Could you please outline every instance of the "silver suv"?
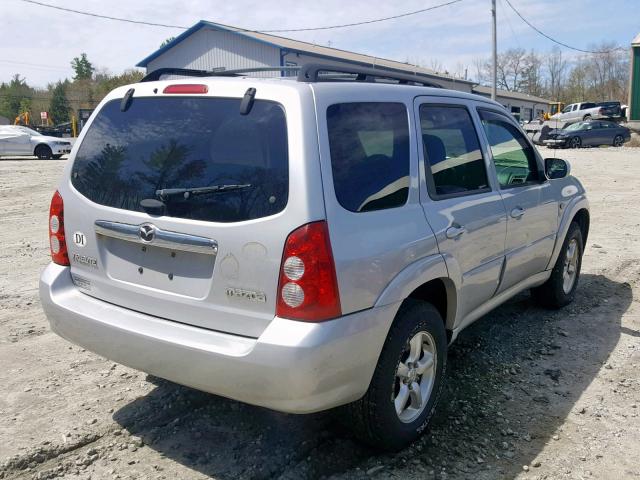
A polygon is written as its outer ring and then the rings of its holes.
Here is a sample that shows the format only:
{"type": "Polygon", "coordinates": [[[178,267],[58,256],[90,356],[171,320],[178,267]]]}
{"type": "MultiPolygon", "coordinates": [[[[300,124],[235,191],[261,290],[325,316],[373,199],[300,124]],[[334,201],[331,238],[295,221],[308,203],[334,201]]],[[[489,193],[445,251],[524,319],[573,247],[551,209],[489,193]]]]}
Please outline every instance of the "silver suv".
{"type": "Polygon", "coordinates": [[[512,117],[498,104],[474,95],[419,85],[428,81],[371,69],[303,66],[297,78],[252,78],[232,72],[184,79],[157,80],[159,73],[138,84],[116,89],[104,99],[77,141],[51,204],[49,230],[53,262],[42,272],[40,298],[53,330],[66,339],[117,362],[190,387],[284,412],[309,413],[341,406],[361,439],[384,448],[397,449],[415,439],[427,426],[444,385],[448,346],[464,327],[526,288],[545,306],[562,307],[575,295],[590,216],[584,190],[562,159],[542,159],[512,117]]]}

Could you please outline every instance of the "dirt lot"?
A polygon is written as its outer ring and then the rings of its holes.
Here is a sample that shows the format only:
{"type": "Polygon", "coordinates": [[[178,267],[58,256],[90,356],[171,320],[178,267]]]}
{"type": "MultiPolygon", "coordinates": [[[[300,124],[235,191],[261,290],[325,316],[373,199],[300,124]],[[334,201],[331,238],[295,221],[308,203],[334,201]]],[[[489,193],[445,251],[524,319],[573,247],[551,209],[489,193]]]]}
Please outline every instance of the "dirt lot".
{"type": "Polygon", "coordinates": [[[49,260],[46,232],[49,201],[65,161],[0,160],[0,408],[0,478],[167,479],[306,478],[534,479],[640,479],[640,265],[639,218],[640,149],[623,148],[564,151],[557,155],[572,160],[573,172],[584,181],[592,203],[592,232],[587,243],[579,292],[575,303],[559,312],[542,311],[525,293],[472,325],[450,349],[450,376],[433,429],[420,442],[397,454],[380,454],[356,443],[347,431],[338,426],[330,413],[306,416],[283,415],[184,388],[110,362],[70,344],[50,332],[37,296],[38,275],[49,260]]]}

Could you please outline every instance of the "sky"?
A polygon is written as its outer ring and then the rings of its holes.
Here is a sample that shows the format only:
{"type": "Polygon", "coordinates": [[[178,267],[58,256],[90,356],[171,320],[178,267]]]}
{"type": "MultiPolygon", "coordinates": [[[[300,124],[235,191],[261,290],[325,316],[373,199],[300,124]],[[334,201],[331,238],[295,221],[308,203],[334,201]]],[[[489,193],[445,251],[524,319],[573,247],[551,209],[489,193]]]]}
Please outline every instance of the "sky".
{"type": "MultiPolygon", "coordinates": [[[[181,29],[137,25],[83,16],[26,3],[20,0],[0,0],[0,82],[7,82],[18,72],[31,85],[40,87],[74,75],[69,62],[84,51],[97,69],[117,73],[130,68],[157,49],[164,39],[181,34],[181,29]]],[[[491,50],[491,31],[490,0],[463,0],[456,4],[416,15],[368,25],[323,31],[278,34],[301,40],[400,61],[408,61],[430,68],[437,66],[452,72],[462,73],[466,67],[471,78],[475,76],[474,59],[490,57],[491,50]]],[[[46,3],[102,14],[157,23],[191,26],[201,19],[256,30],[311,27],[349,23],[395,15],[424,8],[444,2],[444,0],[407,0],[393,2],[380,0],[318,0],[311,2],[296,0],[85,0],[78,2],[63,0],[40,0],[46,3]]],[[[584,49],[604,41],[627,46],[640,31],[640,0],[510,0],[516,9],[539,29],[565,43],[584,49]]],[[[555,44],[536,33],[516,16],[505,0],[498,0],[498,50],[516,47],[546,52],[555,44]]],[[[568,56],[577,54],[563,48],[568,56]]]]}

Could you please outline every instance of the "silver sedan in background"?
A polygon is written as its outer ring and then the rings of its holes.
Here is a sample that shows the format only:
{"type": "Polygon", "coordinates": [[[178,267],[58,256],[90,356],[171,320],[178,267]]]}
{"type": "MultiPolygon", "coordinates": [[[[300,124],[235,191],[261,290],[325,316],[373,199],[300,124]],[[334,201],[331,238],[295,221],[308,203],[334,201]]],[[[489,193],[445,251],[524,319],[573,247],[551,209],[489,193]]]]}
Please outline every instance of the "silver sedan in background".
{"type": "Polygon", "coordinates": [[[56,137],[46,136],[30,128],[23,126],[0,126],[0,156],[18,155],[35,156],[41,159],[60,159],[62,155],[70,153],[72,145],[70,140],[56,137]]]}

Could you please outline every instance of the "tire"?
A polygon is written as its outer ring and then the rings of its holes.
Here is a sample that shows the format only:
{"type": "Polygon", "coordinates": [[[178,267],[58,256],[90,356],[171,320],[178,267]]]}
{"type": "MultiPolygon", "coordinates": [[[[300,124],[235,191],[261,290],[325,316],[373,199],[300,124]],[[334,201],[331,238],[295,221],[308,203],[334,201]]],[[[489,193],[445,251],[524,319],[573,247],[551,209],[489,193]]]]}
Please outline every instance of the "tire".
{"type": "Polygon", "coordinates": [[[583,121],[590,121],[592,119],[591,115],[586,115],[583,117],[583,121]]]}
{"type": "Polygon", "coordinates": [[[622,147],[624,144],[624,139],[622,135],[616,135],[614,138],[613,142],[613,146],[616,147],[622,147]]]}
{"type": "Polygon", "coordinates": [[[559,255],[550,277],[543,285],[532,289],[532,293],[537,303],[547,308],[556,309],[560,308],[572,302],[578,285],[584,248],[582,234],[579,225],[573,221],[570,225],[559,255]],[[572,265],[574,274],[572,282],[567,283],[567,279],[566,274],[572,270],[567,266],[572,265]],[[570,253],[570,247],[572,244],[575,248],[573,256],[570,253]]]}
{"type": "Polygon", "coordinates": [[[426,429],[433,415],[444,384],[447,356],[447,340],[444,323],[437,309],[429,303],[408,299],[401,307],[387,336],[368,390],[361,399],[345,407],[343,419],[354,432],[358,438],[376,448],[394,451],[399,450],[419,437],[426,429]],[[415,344],[420,344],[419,350],[423,350],[421,356],[412,355],[417,358],[416,369],[408,360],[412,354],[410,342],[413,338],[415,344]],[[412,407],[417,397],[416,391],[421,391],[423,398],[419,408],[412,407]],[[402,380],[400,374],[401,362],[404,367],[410,366],[402,380]],[[401,413],[396,412],[396,403],[403,404],[401,398],[406,399],[401,413]],[[418,374],[422,362],[428,373],[418,374]],[[427,367],[429,356],[433,361],[432,367],[427,367]],[[408,389],[410,383],[412,388],[408,389]]]}
{"type": "Polygon", "coordinates": [[[577,148],[581,148],[582,146],[582,141],[580,137],[576,136],[574,137],[573,137],[569,140],[569,144],[570,148],[576,149],[577,148]]]}
{"type": "Polygon", "coordinates": [[[35,156],[42,160],[47,160],[52,158],[52,151],[50,147],[46,145],[41,145],[37,146],[34,152],[35,156]]]}
{"type": "Polygon", "coordinates": [[[52,155],[52,158],[56,160],[60,159],[62,156],[62,154],[55,154],[57,155],[52,155]]]}

